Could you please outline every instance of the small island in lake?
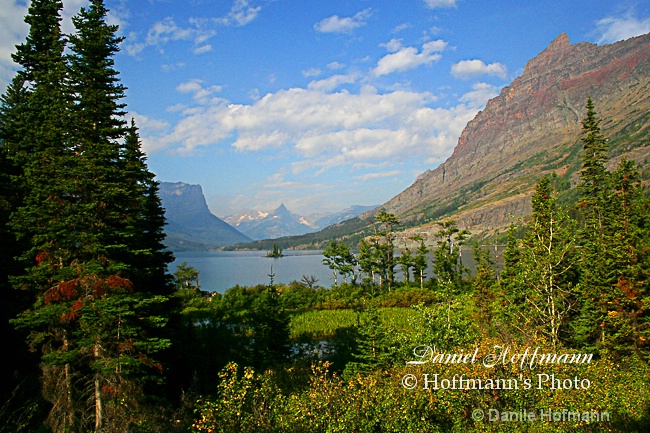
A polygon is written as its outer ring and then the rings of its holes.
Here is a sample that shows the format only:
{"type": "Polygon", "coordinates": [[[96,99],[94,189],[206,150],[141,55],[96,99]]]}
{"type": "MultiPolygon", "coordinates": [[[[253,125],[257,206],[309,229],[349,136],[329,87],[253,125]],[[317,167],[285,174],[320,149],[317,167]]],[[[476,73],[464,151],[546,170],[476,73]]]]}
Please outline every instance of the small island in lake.
{"type": "Polygon", "coordinates": [[[268,252],[266,257],[277,258],[283,257],[284,255],[281,248],[278,247],[277,243],[274,243],[273,246],[273,250],[270,252],[268,252]]]}

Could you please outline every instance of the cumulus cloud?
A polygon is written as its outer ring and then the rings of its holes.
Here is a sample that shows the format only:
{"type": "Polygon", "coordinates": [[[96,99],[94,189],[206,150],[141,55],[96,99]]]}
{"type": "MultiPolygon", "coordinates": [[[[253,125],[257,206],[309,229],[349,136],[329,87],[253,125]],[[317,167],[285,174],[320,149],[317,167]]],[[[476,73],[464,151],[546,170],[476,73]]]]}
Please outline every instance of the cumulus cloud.
{"type": "MultiPolygon", "coordinates": [[[[308,88],[292,88],[270,93],[249,104],[236,104],[214,97],[216,90],[197,80],[179,85],[177,90],[193,96],[196,101],[210,101],[193,107],[179,107],[180,118],[173,128],[150,129],[150,135],[142,134],[146,149],[151,152],[164,150],[182,154],[191,153],[214,146],[230,146],[238,152],[263,152],[271,150],[292,155],[291,169],[294,174],[307,171],[313,175],[318,175],[337,167],[349,167],[354,172],[370,165],[389,161],[398,166],[406,158],[414,158],[431,163],[440,162],[449,155],[466,123],[478,112],[466,102],[451,108],[433,108],[428,105],[435,99],[431,94],[405,91],[396,91],[382,94],[370,86],[365,86],[357,94],[342,90],[330,94],[331,86],[317,80],[308,88]]],[[[353,79],[346,76],[334,76],[332,81],[353,79]]],[[[397,170],[388,166],[384,171],[397,170]]]]}
{"type": "Polygon", "coordinates": [[[352,33],[355,29],[364,25],[371,14],[371,9],[366,9],[359,12],[352,17],[340,17],[336,15],[326,18],[314,25],[314,29],[319,32],[326,33],[352,33]]]}
{"type": "Polygon", "coordinates": [[[346,65],[337,61],[334,61],[327,64],[327,68],[331,70],[339,70],[344,68],[345,66],[346,65]]]}
{"type": "Polygon", "coordinates": [[[472,86],[473,90],[463,95],[460,99],[461,102],[467,103],[467,105],[471,107],[480,108],[484,107],[487,102],[488,101],[498,95],[500,89],[496,86],[486,83],[480,82],[476,83],[472,86]]]}
{"type": "Polygon", "coordinates": [[[196,102],[202,105],[212,105],[217,104],[223,101],[223,99],[214,95],[222,91],[222,86],[215,85],[204,87],[202,80],[195,79],[184,83],[179,84],[176,89],[179,93],[190,93],[196,102]]]}
{"type": "Polygon", "coordinates": [[[451,74],[456,78],[463,79],[467,79],[478,76],[485,75],[489,75],[496,76],[503,79],[507,78],[507,66],[497,62],[489,64],[485,64],[482,60],[473,59],[475,60],[463,60],[451,66],[451,74]]]}
{"type": "Polygon", "coordinates": [[[334,90],[344,84],[351,84],[356,82],[357,78],[356,74],[341,75],[343,74],[338,74],[321,80],[313,81],[308,84],[308,89],[312,90],[316,90],[324,92],[328,92],[334,90]]]}
{"type": "Polygon", "coordinates": [[[310,69],[303,70],[302,73],[304,77],[314,77],[318,76],[323,72],[318,68],[308,68],[310,69]]]}
{"type": "Polygon", "coordinates": [[[204,43],[215,35],[216,31],[211,25],[209,20],[201,19],[189,19],[189,26],[179,26],[173,18],[169,17],[152,25],[148,31],[144,41],[138,41],[138,35],[131,33],[129,39],[131,42],[126,45],[126,49],[127,53],[133,56],[137,56],[146,48],[152,46],[156,47],[162,51],[165,45],[171,42],[178,41],[192,41],[195,45],[194,53],[199,54],[211,50],[211,46],[204,43]]]}
{"type": "Polygon", "coordinates": [[[597,43],[612,43],[648,33],[650,33],[650,17],[643,19],[636,18],[631,12],[624,17],[609,17],[602,19],[597,22],[597,31],[600,35],[597,43]]]}
{"type": "Polygon", "coordinates": [[[384,45],[390,53],[379,60],[376,67],[372,70],[375,76],[379,76],[386,75],[391,73],[409,70],[438,61],[441,57],[440,53],[446,49],[448,43],[444,41],[440,40],[431,41],[424,44],[420,52],[414,47],[404,47],[399,40],[393,39],[384,45]]]}

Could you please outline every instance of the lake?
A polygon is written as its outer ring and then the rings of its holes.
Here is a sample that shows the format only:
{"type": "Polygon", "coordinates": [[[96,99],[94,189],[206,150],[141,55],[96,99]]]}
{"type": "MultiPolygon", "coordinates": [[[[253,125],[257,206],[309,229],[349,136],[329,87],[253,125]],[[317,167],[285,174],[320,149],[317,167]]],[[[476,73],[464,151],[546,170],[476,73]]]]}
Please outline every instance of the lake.
{"type": "Polygon", "coordinates": [[[322,264],[323,257],[320,251],[284,251],[285,256],[281,258],[266,258],[266,251],[200,251],[198,252],[174,252],[176,259],[170,266],[170,273],[174,273],[177,265],[185,262],[199,271],[199,277],[202,290],[222,293],[227,289],[238,284],[244,286],[253,286],[259,284],[267,284],[271,281],[269,276],[272,272],[276,283],[289,283],[294,280],[300,281],[303,275],[317,277],[319,286],[328,287],[333,285],[334,279],[332,271],[326,266],[322,264]]]}
{"type": "MultiPolygon", "coordinates": [[[[253,286],[259,284],[267,284],[271,281],[269,275],[273,272],[275,282],[279,284],[286,284],[292,281],[300,281],[304,275],[317,277],[319,286],[326,287],[331,287],[334,282],[333,272],[326,266],[322,264],[323,256],[321,251],[285,251],[282,258],[266,258],[266,251],[219,251],[175,252],[176,259],[170,266],[170,273],[174,273],[177,265],[185,262],[198,270],[201,288],[206,291],[223,293],[228,289],[238,284],[242,286],[253,286]]],[[[473,272],[474,262],[470,250],[463,248],[463,261],[473,272]]],[[[400,266],[395,266],[396,278],[401,279],[400,266]]],[[[432,264],[430,255],[427,275],[431,275],[432,264]]],[[[341,277],[338,282],[343,282],[341,277]]]]}

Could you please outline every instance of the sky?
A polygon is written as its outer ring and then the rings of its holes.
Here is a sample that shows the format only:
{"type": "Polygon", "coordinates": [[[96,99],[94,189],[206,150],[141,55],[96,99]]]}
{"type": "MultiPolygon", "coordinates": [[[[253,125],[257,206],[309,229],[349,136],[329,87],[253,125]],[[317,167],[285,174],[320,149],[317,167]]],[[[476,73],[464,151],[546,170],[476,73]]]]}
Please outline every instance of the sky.
{"type": "MultiPolygon", "coordinates": [[[[552,0],[543,1],[491,0],[106,0],[110,23],[120,25],[119,34],[126,38],[114,60],[126,93],[127,114],[137,122],[150,167],[160,181],[200,184],[212,213],[222,217],[247,209],[270,211],[282,203],[299,215],[338,211],[352,205],[381,205],[405,189],[421,174],[445,161],[451,154],[464,127],[499,91],[523,73],[526,62],[542,51],[561,33],[567,33],[572,43],[586,42],[603,45],[650,32],[650,1],[552,0]]],[[[0,93],[18,70],[10,57],[29,30],[23,20],[29,2],[24,0],[0,0],[0,93]]],[[[64,0],[63,32],[74,32],[70,17],[88,4],[88,0],[64,0]]]]}

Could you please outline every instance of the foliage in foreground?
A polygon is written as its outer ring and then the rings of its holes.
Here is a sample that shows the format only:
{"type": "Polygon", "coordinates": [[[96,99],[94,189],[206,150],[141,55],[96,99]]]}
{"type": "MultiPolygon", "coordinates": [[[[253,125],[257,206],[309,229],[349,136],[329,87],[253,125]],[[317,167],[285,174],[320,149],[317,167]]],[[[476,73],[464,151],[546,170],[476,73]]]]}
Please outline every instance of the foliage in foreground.
{"type": "MultiPolygon", "coordinates": [[[[310,371],[292,370],[279,373],[259,372],[230,363],[220,374],[221,380],[217,397],[200,400],[192,432],[420,432],[508,432],[519,431],[542,432],[605,431],[640,432],[650,428],[650,415],[648,411],[650,367],[635,359],[623,365],[602,358],[590,364],[541,366],[534,370],[523,369],[517,364],[499,365],[490,369],[479,363],[393,367],[370,374],[353,376],[345,380],[329,371],[327,363],[315,364],[310,371]],[[518,380],[519,389],[441,389],[442,379],[452,380],[461,376],[465,378],[480,379],[487,383],[488,379],[518,380]],[[548,377],[589,379],[589,389],[554,389],[545,381],[538,390],[538,374],[544,380],[548,377]],[[420,379],[415,389],[406,389],[406,376],[420,379]],[[531,379],[532,389],[523,389],[521,377],[531,379]],[[537,416],[536,421],[521,421],[532,412],[537,416]],[[423,374],[429,374],[428,389],[424,389],[423,374]],[[569,412],[579,412],[579,418],[570,418],[569,412]],[[505,412],[511,421],[505,422],[500,418],[505,412]],[[484,419],[479,419],[476,410],[483,410],[484,419]],[[438,374],[437,390],[432,378],[438,374]]],[[[494,352],[492,344],[501,344],[495,340],[483,340],[477,347],[481,354],[494,352]]],[[[525,348],[512,345],[511,351],[522,354],[525,348]]],[[[468,347],[466,352],[473,352],[474,348],[468,347]]]]}

